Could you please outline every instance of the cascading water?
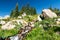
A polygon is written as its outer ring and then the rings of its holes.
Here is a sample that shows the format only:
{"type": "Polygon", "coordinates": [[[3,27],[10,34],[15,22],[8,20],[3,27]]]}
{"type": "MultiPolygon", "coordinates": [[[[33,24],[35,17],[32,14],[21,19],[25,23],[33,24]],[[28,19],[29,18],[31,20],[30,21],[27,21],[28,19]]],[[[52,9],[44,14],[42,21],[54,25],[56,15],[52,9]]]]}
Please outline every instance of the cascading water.
{"type": "Polygon", "coordinates": [[[10,40],[19,40],[18,35],[10,37],[10,40]]]}
{"type": "Polygon", "coordinates": [[[33,29],[31,28],[35,28],[30,25],[28,25],[26,26],[22,28],[21,27],[20,33],[15,36],[10,37],[10,40],[24,40],[22,39],[26,36],[26,32],[27,33],[31,30],[33,29]]]}

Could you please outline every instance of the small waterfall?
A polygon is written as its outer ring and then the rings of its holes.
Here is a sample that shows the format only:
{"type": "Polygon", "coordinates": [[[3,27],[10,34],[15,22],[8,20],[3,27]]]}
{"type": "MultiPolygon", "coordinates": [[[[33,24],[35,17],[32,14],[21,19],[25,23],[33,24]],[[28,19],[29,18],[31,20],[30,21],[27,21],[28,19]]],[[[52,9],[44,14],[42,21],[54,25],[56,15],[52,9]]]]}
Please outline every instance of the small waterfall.
{"type": "Polygon", "coordinates": [[[19,40],[18,35],[10,37],[10,40],[19,40]]]}
{"type": "Polygon", "coordinates": [[[34,29],[34,26],[30,25],[30,22],[28,25],[20,29],[20,33],[15,36],[10,37],[10,40],[23,40],[24,36],[25,37],[28,32],[32,30],[33,27],[34,29]]]}

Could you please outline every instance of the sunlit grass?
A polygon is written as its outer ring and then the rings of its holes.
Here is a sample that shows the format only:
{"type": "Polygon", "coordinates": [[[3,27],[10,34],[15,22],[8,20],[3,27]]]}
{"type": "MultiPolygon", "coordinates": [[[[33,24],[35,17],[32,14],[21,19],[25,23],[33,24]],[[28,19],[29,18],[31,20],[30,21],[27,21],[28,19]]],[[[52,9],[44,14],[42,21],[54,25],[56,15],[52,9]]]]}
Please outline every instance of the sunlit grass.
{"type": "Polygon", "coordinates": [[[5,38],[10,37],[8,36],[12,36],[18,34],[18,32],[22,26],[21,24],[19,25],[16,24],[16,27],[14,29],[8,30],[4,30],[0,29],[0,37],[5,38]]]}
{"type": "MultiPolygon", "coordinates": [[[[43,25],[42,26],[39,26],[41,24],[41,22],[37,22],[35,23],[35,28],[33,30],[28,33],[24,39],[24,40],[60,40],[60,35],[57,35],[54,31],[55,30],[55,27],[57,28],[56,26],[52,27],[49,28],[49,26],[48,27],[46,23],[48,22],[48,24],[54,23],[54,22],[49,22],[54,20],[48,20],[49,21],[45,20],[44,22],[42,22],[43,25]],[[49,29],[48,29],[45,30],[44,27],[49,29]],[[43,27],[43,25],[46,25],[46,27],[45,26],[43,27]],[[46,21],[47,21],[47,22],[46,21]]],[[[53,25],[53,24],[52,25],[53,25]]]]}

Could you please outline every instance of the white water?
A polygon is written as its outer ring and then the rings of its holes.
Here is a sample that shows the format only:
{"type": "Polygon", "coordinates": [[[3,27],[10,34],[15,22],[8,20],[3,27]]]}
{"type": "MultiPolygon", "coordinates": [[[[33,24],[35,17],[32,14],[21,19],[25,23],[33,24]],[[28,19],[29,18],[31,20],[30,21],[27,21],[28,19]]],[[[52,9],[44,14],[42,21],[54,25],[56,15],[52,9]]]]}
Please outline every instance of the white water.
{"type": "Polygon", "coordinates": [[[10,36],[10,40],[19,40],[18,35],[15,36],[11,37],[10,36]]]}

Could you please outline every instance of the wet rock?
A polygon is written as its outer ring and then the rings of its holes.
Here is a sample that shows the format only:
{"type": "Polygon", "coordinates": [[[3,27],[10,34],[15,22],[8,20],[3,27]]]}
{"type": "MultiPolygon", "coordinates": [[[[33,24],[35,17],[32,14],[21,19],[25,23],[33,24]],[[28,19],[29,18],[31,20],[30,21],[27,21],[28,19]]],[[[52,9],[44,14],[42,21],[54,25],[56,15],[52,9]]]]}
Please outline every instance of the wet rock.
{"type": "Polygon", "coordinates": [[[5,40],[10,40],[10,38],[5,38],[5,40]]]}
{"type": "Polygon", "coordinates": [[[4,40],[4,39],[0,37],[0,40],[4,40]]]}
{"type": "Polygon", "coordinates": [[[17,36],[10,37],[10,40],[23,40],[23,39],[29,31],[33,30],[32,29],[31,25],[33,24],[29,23],[27,23],[29,24],[21,28],[17,35],[17,36]]]}
{"type": "Polygon", "coordinates": [[[16,36],[14,36],[10,37],[10,40],[19,40],[19,38],[17,34],[16,36]]]}

